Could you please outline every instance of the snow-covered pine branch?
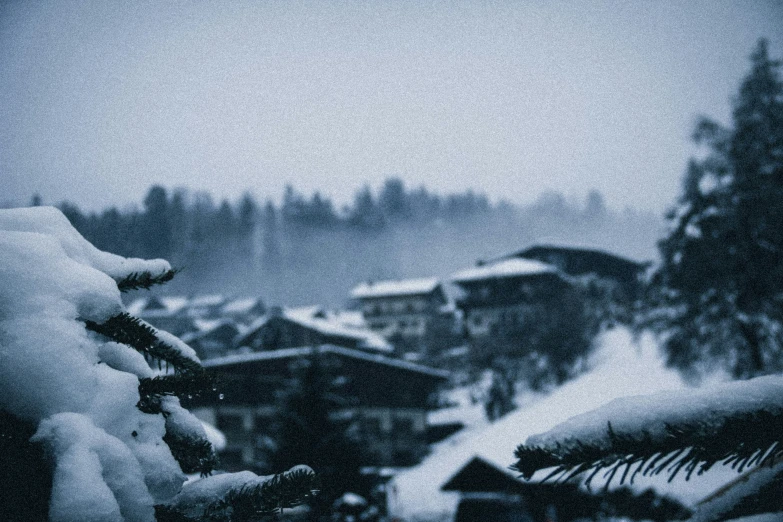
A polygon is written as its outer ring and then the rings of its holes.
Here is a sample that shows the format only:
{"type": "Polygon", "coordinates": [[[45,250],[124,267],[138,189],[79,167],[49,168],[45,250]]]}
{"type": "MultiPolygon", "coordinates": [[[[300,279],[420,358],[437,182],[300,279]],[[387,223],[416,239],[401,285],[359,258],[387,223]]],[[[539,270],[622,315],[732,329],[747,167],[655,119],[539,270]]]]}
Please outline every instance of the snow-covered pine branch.
{"type": "MultiPolygon", "coordinates": [[[[518,459],[513,468],[529,479],[538,470],[550,470],[544,481],[551,479],[566,481],[578,476],[588,484],[602,469],[607,488],[613,479],[633,481],[636,475],[667,474],[670,481],[682,471],[689,480],[693,474],[700,475],[718,463],[729,466],[740,472],[764,466],[772,472],[757,475],[755,486],[762,489],[768,486],[781,493],[781,471],[779,463],[783,457],[783,376],[766,376],[744,381],[727,383],[702,389],[660,393],[652,395],[617,399],[594,411],[574,417],[545,433],[529,437],[525,444],[518,447],[515,454],[518,459]]],[[[739,489],[732,493],[730,507],[741,504],[748,495],[758,497],[759,489],[753,490],[746,495],[739,489]]]]}
{"type": "Polygon", "coordinates": [[[594,411],[574,417],[545,433],[530,437],[516,452],[518,461],[513,467],[529,478],[536,470],[553,467],[552,476],[561,479],[586,471],[593,471],[591,477],[604,468],[609,470],[608,480],[619,477],[621,482],[638,474],[646,475],[668,473],[671,479],[683,470],[688,476],[702,473],[718,462],[729,465],[740,471],[749,466],[769,464],[783,453],[783,376],[766,376],[745,381],[731,382],[708,388],[617,399],[594,411]]]}
{"type": "Polygon", "coordinates": [[[187,520],[227,520],[249,505],[261,513],[295,503],[311,492],[314,477],[309,467],[274,479],[247,473],[222,475],[194,481],[183,487],[186,472],[210,472],[216,460],[201,423],[179,404],[179,397],[208,382],[194,352],[177,338],[133,318],[124,311],[118,284],[162,281],[173,273],[167,261],[130,259],[99,251],[82,237],[56,208],[0,209],[0,416],[0,450],[14,453],[2,461],[4,475],[25,478],[2,488],[0,507],[17,510],[15,518],[46,513],[51,521],[154,521],[157,514],[187,520]],[[222,505],[210,515],[186,503],[199,491],[210,491],[212,500],[202,507],[222,505]],[[173,365],[175,374],[161,376],[151,369],[144,356],[173,365]],[[9,506],[9,498],[20,504],[31,484],[38,496],[30,498],[28,504],[49,504],[40,509],[23,505],[9,506]],[[217,483],[231,485],[223,490],[212,486],[217,483]]]}

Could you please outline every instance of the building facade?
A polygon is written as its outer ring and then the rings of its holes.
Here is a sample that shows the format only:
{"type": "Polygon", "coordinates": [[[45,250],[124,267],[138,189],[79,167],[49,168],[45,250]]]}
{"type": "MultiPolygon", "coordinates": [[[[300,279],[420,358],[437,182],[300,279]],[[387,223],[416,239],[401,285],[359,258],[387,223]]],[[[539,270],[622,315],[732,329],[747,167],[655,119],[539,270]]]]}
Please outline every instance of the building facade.
{"type": "Polygon", "coordinates": [[[316,353],[330,370],[330,376],[342,382],[340,394],[345,397],[346,407],[334,414],[355,420],[361,441],[370,456],[369,466],[406,466],[419,462],[427,452],[427,413],[434,403],[433,395],[449,376],[446,372],[383,356],[337,346],[326,345],[317,347],[292,348],[234,355],[204,362],[204,367],[221,381],[221,399],[194,399],[188,406],[197,417],[215,426],[226,435],[227,445],[220,455],[222,466],[228,470],[251,469],[264,470],[268,446],[273,443],[273,427],[279,411],[276,400],[280,392],[293,384],[297,364],[316,353]]]}
{"type": "Polygon", "coordinates": [[[465,293],[456,304],[464,313],[464,325],[467,336],[473,339],[486,337],[505,327],[511,328],[521,321],[528,305],[548,299],[569,286],[556,267],[538,261],[516,258],[511,258],[483,264],[455,273],[451,279],[465,293]]]}
{"type": "Polygon", "coordinates": [[[441,282],[435,278],[424,278],[420,279],[394,280],[361,283],[351,291],[351,298],[359,302],[361,310],[368,327],[398,347],[399,351],[425,353],[436,351],[447,346],[436,346],[437,341],[445,341],[452,335],[456,322],[455,308],[450,302],[441,282]]]}

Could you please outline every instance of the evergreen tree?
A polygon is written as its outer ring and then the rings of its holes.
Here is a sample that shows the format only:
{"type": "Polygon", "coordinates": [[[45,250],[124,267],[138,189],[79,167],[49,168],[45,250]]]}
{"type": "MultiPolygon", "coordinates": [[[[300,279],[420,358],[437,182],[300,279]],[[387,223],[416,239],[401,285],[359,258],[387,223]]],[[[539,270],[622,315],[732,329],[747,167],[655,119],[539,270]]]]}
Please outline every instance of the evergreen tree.
{"type": "MultiPolygon", "coordinates": [[[[783,141],[783,86],[777,72],[778,63],[769,59],[766,41],[760,40],[751,57],[752,67],[734,103],[733,126],[730,130],[705,119],[696,129],[695,140],[709,145],[708,157],[690,162],[679,206],[669,215],[673,225],[670,235],[659,244],[663,262],[652,278],[652,308],[645,322],[666,334],[663,338],[669,363],[695,374],[716,362],[740,378],[775,372],[783,368],[783,141]]],[[[698,504],[695,520],[718,521],[761,513],[775,513],[769,519],[778,520],[783,512],[783,379],[777,374],[724,384],[714,389],[691,390],[663,395],[622,399],[535,436],[517,448],[515,469],[529,479],[536,471],[550,469],[546,480],[586,479],[587,484],[603,470],[607,488],[611,480],[633,481],[634,477],[667,474],[670,482],[683,474],[686,481],[722,463],[744,474],[698,504]]]]}
{"type": "Polygon", "coordinates": [[[346,405],[337,383],[335,372],[314,348],[312,355],[303,361],[302,366],[295,371],[294,382],[280,395],[278,411],[282,414],[274,430],[275,447],[268,459],[269,469],[287,469],[301,462],[313,468],[322,482],[322,487],[317,497],[312,499],[310,518],[315,521],[328,512],[332,502],[348,491],[355,491],[361,482],[360,467],[363,463],[364,452],[357,439],[350,436],[356,419],[341,417],[341,411],[346,405]]]}
{"type": "Polygon", "coordinates": [[[354,197],[354,204],[348,219],[349,223],[356,227],[369,230],[382,228],[385,224],[384,218],[373,196],[369,186],[365,185],[354,197]]]}
{"type": "Polygon", "coordinates": [[[751,57],[752,69],[742,83],[733,108],[733,127],[728,129],[706,119],[696,128],[695,141],[708,145],[709,153],[705,159],[690,162],[679,204],[668,216],[672,224],[671,234],[659,244],[662,262],[652,280],[653,309],[647,322],[666,335],[665,347],[671,364],[697,373],[711,363],[718,363],[737,377],[747,377],[783,369],[783,183],[783,84],[778,73],[779,63],[769,58],[766,40],[760,40],[751,57]]]}
{"type": "Polygon", "coordinates": [[[403,181],[398,178],[390,178],[385,181],[379,196],[379,206],[386,217],[393,219],[408,219],[410,216],[410,206],[403,181]]]}
{"type": "Polygon", "coordinates": [[[274,274],[280,269],[282,262],[282,258],[278,226],[277,212],[272,201],[267,201],[264,210],[263,220],[262,255],[261,263],[264,271],[270,274],[274,274]]]}
{"type": "Polygon", "coordinates": [[[97,250],[73,229],[62,214],[49,207],[0,211],[0,352],[3,358],[0,386],[5,392],[0,408],[0,471],[6,479],[0,491],[0,514],[3,520],[24,521],[48,518],[54,521],[75,520],[86,510],[102,520],[149,520],[187,522],[250,522],[301,502],[310,494],[314,476],[304,467],[268,480],[246,475],[206,478],[196,487],[182,486],[183,473],[210,475],[217,464],[216,456],[198,421],[179,405],[179,398],[217,393],[216,386],[190,348],[174,337],[154,328],[124,311],[118,293],[170,282],[176,272],[164,261],[129,260],[97,250]],[[41,390],[61,382],[62,398],[36,390],[34,379],[39,378],[41,390]],[[44,335],[55,347],[46,352],[35,335],[44,335]],[[106,393],[114,387],[130,393],[106,393]],[[155,426],[166,427],[162,439],[155,426]],[[150,367],[169,370],[156,374],[150,367]]]}
{"type": "Polygon", "coordinates": [[[140,233],[141,247],[141,255],[148,258],[169,258],[172,252],[172,235],[168,204],[168,196],[165,188],[155,184],[149,190],[144,200],[144,211],[140,233]]]}
{"type": "Polygon", "coordinates": [[[638,476],[667,475],[670,482],[676,479],[692,480],[720,465],[730,467],[743,475],[723,486],[697,504],[694,520],[704,522],[727,520],[760,513],[783,513],[783,377],[765,376],[749,380],[725,383],[713,389],[687,390],[657,395],[629,397],[615,400],[596,410],[573,418],[545,433],[531,437],[515,451],[517,462],[511,467],[529,479],[538,471],[544,470],[543,481],[584,481],[587,486],[598,476],[607,489],[612,481],[633,483],[638,476]]]}

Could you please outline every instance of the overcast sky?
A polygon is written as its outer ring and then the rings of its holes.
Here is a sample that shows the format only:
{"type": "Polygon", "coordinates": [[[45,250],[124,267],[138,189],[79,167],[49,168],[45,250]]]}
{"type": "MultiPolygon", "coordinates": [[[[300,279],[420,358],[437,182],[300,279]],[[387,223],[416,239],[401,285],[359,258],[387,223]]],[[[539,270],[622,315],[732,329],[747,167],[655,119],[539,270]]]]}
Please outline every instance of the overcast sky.
{"type": "Polygon", "coordinates": [[[390,175],[441,192],[475,189],[517,202],[530,202],[547,189],[581,199],[592,187],[603,191],[610,206],[663,210],[676,198],[687,157],[694,151],[688,139],[697,116],[704,113],[728,122],[730,99],[748,68],[748,56],[760,36],[769,38],[773,57],[781,58],[783,46],[783,1],[625,1],[621,2],[491,1],[239,1],[145,2],[112,1],[0,2],[0,201],[27,202],[36,191],[49,203],[67,199],[91,209],[140,201],[151,183],[210,191],[217,197],[236,197],[249,188],[258,198],[280,197],[287,182],[308,193],[318,189],[342,204],[365,182],[375,187],[390,175]]]}

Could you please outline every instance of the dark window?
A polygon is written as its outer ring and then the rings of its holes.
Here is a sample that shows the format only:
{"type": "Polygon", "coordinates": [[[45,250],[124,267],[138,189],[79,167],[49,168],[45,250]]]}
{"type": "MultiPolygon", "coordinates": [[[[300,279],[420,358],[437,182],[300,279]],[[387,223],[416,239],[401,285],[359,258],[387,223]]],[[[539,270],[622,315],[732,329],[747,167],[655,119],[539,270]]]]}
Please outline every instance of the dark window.
{"type": "Polygon", "coordinates": [[[242,450],[240,449],[228,449],[223,451],[219,453],[220,462],[221,466],[229,470],[239,469],[243,467],[242,450]]]}
{"type": "Polygon", "coordinates": [[[368,437],[373,438],[379,438],[382,433],[382,428],[381,419],[374,417],[364,417],[362,420],[362,428],[364,432],[368,437]]]}
{"type": "Polygon", "coordinates": [[[413,419],[406,417],[395,417],[393,420],[393,432],[396,437],[404,437],[412,435],[414,426],[413,419]]]}
{"type": "Polygon", "coordinates": [[[222,431],[232,433],[244,431],[243,417],[241,415],[233,414],[217,414],[217,428],[222,431]]]}

